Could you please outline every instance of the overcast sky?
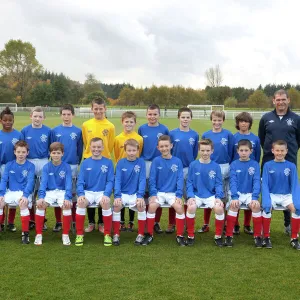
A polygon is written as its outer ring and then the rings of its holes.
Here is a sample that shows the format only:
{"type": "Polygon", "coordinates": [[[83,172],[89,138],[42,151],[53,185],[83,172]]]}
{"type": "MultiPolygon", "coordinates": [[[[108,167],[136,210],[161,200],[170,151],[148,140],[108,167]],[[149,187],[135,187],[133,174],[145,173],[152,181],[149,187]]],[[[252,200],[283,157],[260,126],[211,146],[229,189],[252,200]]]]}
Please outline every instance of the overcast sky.
{"type": "Polygon", "coordinates": [[[62,72],[72,79],[83,82],[87,73],[94,73],[100,81],[106,83],[129,82],[135,86],[166,85],[175,85],[179,84],[196,88],[204,88],[206,84],[204,73],[207,68],[219,64],[224,78],[223,84],[234,86],[256,87],[260,84],[289,82],[293,84],[300,83],[300,1],[252,0],[190,0],[181,1],[159,0],[120,1],[110,0],[54,0],[48,1],[40,0],[0,0],[1,18],[0,44],[2,49],[9,39],[20,39],[31,42],[36,48],[37,58],[44,68],[56,72],[62,72]]]}

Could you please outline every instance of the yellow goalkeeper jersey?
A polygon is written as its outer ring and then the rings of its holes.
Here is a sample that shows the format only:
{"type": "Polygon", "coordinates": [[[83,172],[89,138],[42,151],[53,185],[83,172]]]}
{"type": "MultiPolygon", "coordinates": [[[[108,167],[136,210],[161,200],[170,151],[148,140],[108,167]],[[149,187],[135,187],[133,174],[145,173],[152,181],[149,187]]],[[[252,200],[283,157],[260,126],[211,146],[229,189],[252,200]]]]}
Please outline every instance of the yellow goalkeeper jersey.
{"type": "Polygon", "coordinates": [[[115,135],[115,126],[111,122],[106,119],[100,120],[93,118],[83,123],[82,128],[82,135],[84,146],[83,158],[87,158],[92,156],[90,149],[90,140],[95,137],[98,137],[104,140],[104,149],[102,155],[107,158],[111,159],[111,153],[113,150],[115,135]]]}
{"type": "Polygon", "coordinates": [[[114,146],[114,153],[116,162],[117,162],[121,159],[126,157],[126,155],[124,147],[125,142],[129,139],[133,139],[137,141],[139,145],[139,151],[138,156],[140,156],[142,151],[143,145],[143,139],[140,135],[135,132],[130,132],[132,133],[127,134],[124,132],[122,132],[122,133],[115,137],[114,146]]]}

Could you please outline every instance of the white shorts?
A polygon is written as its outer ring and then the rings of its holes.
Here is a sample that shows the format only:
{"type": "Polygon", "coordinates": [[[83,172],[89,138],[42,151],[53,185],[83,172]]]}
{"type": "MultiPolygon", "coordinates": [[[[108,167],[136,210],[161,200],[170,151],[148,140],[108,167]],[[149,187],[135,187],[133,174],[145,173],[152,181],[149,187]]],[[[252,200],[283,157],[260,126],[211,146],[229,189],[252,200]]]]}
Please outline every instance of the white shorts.
{"type": "Polygon", "coordinates": [[[43,166],[49,162],[48,158],[38,159],[40,158],[35,158],[33,159],[29,159],[27,160],[34,164],[35,168],[35,176],[37,177],[41,177],[43,167],[45,167],[43,166]]]}
{"type": "Polygon", "coordinates": [[[200,198],[195,195],[196,204],[199,209],[202,205],[204,205],[208,208],[213,208],[215,205],[215,196],[212,196],[208,198],[200,198]]]}
{"type": "Polygon", "coordinates": [[[149,161],[145,160],[146,174],[146,179],[149,179],[151,166],[152,162],[153,161],[149,161]]]}
{"type": "Polygon", "coordinates": [[[229,178],[230,167],[229,163],[225,163],[227,164],[219,164],[219,165],[221,169],[222,178],[223,180],[229,178]]]}
{"type": "Polygon", "coordinates": [[[280,205],[287,208],[287,206],[293,203],[292,194],[274,194],[270,193],[270,197],[272,202],[272,206],[274,209],[278,206],[276,205],[280,205]]]}
{"type": "Polygon", "coordinates": [[[137,195],[135,194],[131,195],[127,194],[123,194],[122,192],[121,197],[123,207],[124,206],[128,206],[129,208],[129,209],[137,211],[137,205],[136,201],[137,199],[137,195]]]}
{"type": "MultiPolygon", "coordinates": [[[[19,204],[20,199],[23,195],[23,192],[21,191],[10,191],[8,190],[4,196],[4,200],[6,204],[14,206],[18,206],[19,204]]],[[[32,195],[29,195],[28,198],[28,208],[32,208],[32,195]]]]}
{"type": "Polygon", "coordinates": [[[50,206],[54,204],[58,204],[61,208],[63,205],[63,203],[65,199],[65,190],[53,190],[49,191],[46,191],[46,194],[44,199],[46,203],[48,203],[50,206]]]}
{"type": "Polygon", "coordinates": [[[88,206],[91,205],[95,205],[99,206],[99,204],[104,194],[104,191],[97,192],[89,191],[85,190],[84,193],[85,191],[85,197],[88,201],[88,206]]]}
{"type": "Polygon", "coordinates": [[[157,203],[161,206],[165,204],[167,204],[171,206],[174,204],[176,197],[175,193],[171,193],[159,192],[157,194],[156,204],[157,203]]]}
{"type": "MultiPolygon", "coordinates": [[[[238,191],[239,199],[236,200],[238,200],[240,205],[245,204],[247,206],[249,205],[252,200],[252,193],[245,193],[247,194],[239,193],[238,191]]],[[[232,201],[231,196],[229,193],[228,197],[229,195],[229,200],[226,206],[227,209],[229,209],[231,201],[232,201]]]]}

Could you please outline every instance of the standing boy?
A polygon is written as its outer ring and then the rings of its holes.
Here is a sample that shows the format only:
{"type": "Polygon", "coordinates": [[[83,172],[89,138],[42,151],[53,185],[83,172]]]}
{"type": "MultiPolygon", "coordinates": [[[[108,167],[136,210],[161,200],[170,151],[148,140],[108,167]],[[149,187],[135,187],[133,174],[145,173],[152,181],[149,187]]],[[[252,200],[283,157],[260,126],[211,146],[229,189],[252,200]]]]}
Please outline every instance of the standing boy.
{"type": "MultiPolygon", "coordinates": [[[[76,181],[78,174],[78,167],[81,161],[82,157],[83,147],[82,134],[81,129],[73,125],[72,121],[74,117],[75,113],[74,108],[71,104],[64,104],[60,109],[60,113],[62,121],[62,124],[52,129],[51,134],[51,142],[61,142],[64,146],[64,154],[62,160],[70,165],[72,173],[72,188],[73,200],[75,200],[73,203],[72,214],[73,224],[75,221],[76,203],[76,181]]],[[[52,231],[60,231],[62,227],[61,218],[61,208],[56,206],[55,210],[56,220],[56,224],[52,231]]]]}
{"type": "Polygon", "coordinates": [[[259,163],[255,160],[250,159],[253,150],[252,147],[252,143],[247,139],[243,139],[238,142],[237,151],[240,159],[234,160],[230,166],[230,189],[229,196],[230,200],[228,204],[229,209],[226,220],[227,220],[225,246],[232,247],[233,243],[233,230],[241,203],[247,205],[252,213],[254,228],[254,240],[256,248],[261,248],[262,246],[261,232],[262,228],[262,224],[260,204],[258,200],[260,193],[260,168],[259,163]]]}
{"type": "Polygon", "coordinates": [[[147,215],[147,226],[148,232],[141,245],[149,245],[153,240],[153,230],[155,218],[155,213],[158,207],[166,203],[173,207],[176,212],[176,219],[177,235],[176,240],[179,246],[185,246],[185,240],[183,236],[184,232],[184,227],[185,217],[182,203],[183,175],[183,171],[182,164],[180,159],[171,155],[172,144],[169,136],[165,135],[159,137],[157,149],[161,152],[161,156],[156,157],[153,161],[151,167],[149,180],[150,200],[147,215]]]}
{"type": "MultiPolygon", "coordinates": [[[[188,107],[183,107],[178,110],[178,118],[180,123],[179,128],[170,131],[170,135],[171,141],[173,145],[172,151],[172,155],[181,159],[183,165],[184,181],[183,196],[185,200],[187,199],[186,194],[186,181],[188,173],[188,168],[191,162],[192,162],[196,159],[198,154],[198,150],[199,134],[195,131],[190,128],[190,124],[192,120],[192,112],[188,107]]],[[[170,233],[174,232],[175,222],[175,213],[174,209],[170,208],[169,211],[169,226],[165,233],[170,233]]]]}
{"type": "Polygon", "coordinates": [[[57,203],[63,210],[63,230],[62,239],[63,245],[67,246],[71,244],[69,237],[69,232],[71,225],[72,192],[72,175],[70,166],[61,160],[64,153],[64,147],[60,142],[55,142],[50,145],[50,153],[51,161],[44,166],[42,172],[41,182],[38,194],[39,200],[37,201],[36,218],[36,235],[34,245],[42,245],[42,231],[45,215],[45,209],[49,206],[57,203]]]}
{"type": "MultiPolygon", "coordinates": [[[[107,158],[111,159],[111,154],[113,150],[115,134],[115,126],[111,122],[107,120],[105,113],[107,109],[105,102],[101,97],[96,97],[92,102],[92,111],[95,117],[83,123],[82,128],[82,135],[84,146],[83,158],[85,159],[90,157],[92,155],[90,147],[90,142],[92,138],[97,137],[101,138],[103,141],[103,151],[102,155],[107,158]]],[[[88,214],[89,224],[85,231],[86,232],[92,232],[95,228],[95,208],[88,208],[88,214]]],[[[99,206],[98,213],[99,214],[98,227],[99,231],[103,232],[104,230],[102,216],[102,210],[99,206]]]]}
{"type": "Polygon", "coordinates": [[[84,160],[81,165],[77,185],[77,194],[78,198],[77,202],[76,219],[76,230],[77,234],[75,244],[77,246],[82,246],[84,240],[83,231],[86,211],[86,207],[93,204],[102,207],[103,211],[104,231],[104,246],[112,246],[112,240],[110,235],[112,223],[112,213],[110,203],[110,197],[112,192],[114,181],[114,168],[111,160],[102,156],[102,152],[104,152],[104,143],[102,139],[95,137],[90,140],[90,149],[93,156],[84,160]]]}
{"type": "Polygon", "coordinates": [[[11,205],[19,206],[20,210],[22,229],[22,244],[29,244],[29,209],[32,205],[32,195],[34,187],[34,177],[35,169],[34,165],[27,160],[28,150],[28,144],[24,141],[17,141],[14,146],[14,154],[16,155],[16,159],[7,163],[5,167],[4,173],[1,179],[0,190],[0,222],[3,223],[3,209],[6,204],[11,205]]]}
{"type": "MultiPolygon", "coordinates": [[[[150,170],[151,164],[154,158],[161,155],[157,147],[158,140],[160,136],[165,135],[169,135],[169,131],[167,127],[159,122],[160,110],[159,106],[155,104],[152,104],[148,106],[146,114],[147,120],[148,123],[140,126],[138,130],[138,134],[143,137],[143,147],[142,151],[141,156],[145,161],[146,167],[146,177],[147,181],[149,180],[150,170]]],[[[159,224],[162,212],[162,208],[158,207],[156,211],[154,229],[157,234],[161,234],[163,232],[159,224]]],[[[146,189],[145,198],[149,198],[149,193],[147,190],[148,186],[146,184],[146,189]]]]}
{"type": "MultiPolygon", "coordinates": [[[[143,148],[143,139],[140,135],[135,132],[136,118],[136,113],[129,111],[125,111],[122,115],[121,119],[123,128],[123,132],[119,134],[119,135],[115,137],[114,145],[114,149],[115,161],[117,162],[121,159],[126,157],[126,154],[124,146],[126,141],[129,139],[133,139],[137,141],[139,145],[139,150],[137,156],[139,157],[143,148]]],[[[127,228],[128,231],[133,231],[135,211],[130,209],[129,210],[129,222],[127,228]]],[[[121,216],[120,228],[123,232],[126,230],[125,223],[125,206],[121,210],[121,216]]]]}
{"type": "MultiPolygon", "coordinates": [[[[41,106],[36,106],[31,110],[30,117],[32,123],[21,130],[21,132],[24,136],[24,140],[28,143],[30,151],[29,150],[28,160],[35,165],[35,186],[33,198],[35,200],[38,192],[42,170],[46,163],[47,165],[49,158],[50,135],[51,129],[47,126],[43,125],[43,121],[45,120],[45,114],[41,106]]],[[[35,225],[34,219],[35,217],[34,206],[30,210],[30,228],[33,229],[35,225]]],[[[46,224],[44,224],[44,230],[47,230],[46,224]]]]}
{"type": "Polygon", "coordinates": [[[212,141],[209,139],[201,139],[199,145],[200,159],[191,163],[189,167],[187,183],[187,195],[188,199],[187,204],[188,205],[187,209],[186,220],[188,236],[187,245],[189,246],[194,244],[194,233],[195,215],[196,209],[204,205],[215,211],[215,234],[214,239],[216,246],[223,247],[222,236],[222,232],[224,224],[224,205],[221,200],[223,197],[223,192],[221,168],[217,163],[211,160],[212,155],[214,150],[212,141]]]}
{"type": "MultiPolygon", "coordinates": [[[[210,139],[213,143],[214,149],[211,156],[211,160],[212,160],[220,165],[222,175],[223,187],[223,201],[228,201],[229,176],[229,165],[232,160],[234,148],[234,141],[233,136],[231,132],[227,130],[222,128],[223,124],[225,120],[225,115],[224,111],[212,111],[210,117],[212,124],[212,129],[204,133],[202,137],[204,139],[210,139]]],[[[209,230],[209,224],[211,209],[204,209],[204,224],[198,231],[199,233],[208,232],[209,230]]]]}
{"type": "Polygon", "coordinates": [[[144,231],[146,223],[146,215],[144,197],[146,182],[145,162],[142,158],[138,158],[140,144],[134,139],[127,139],[124,145],[124,149],[127,157],[120,160],[119,161],[116,166],[116,173],[114,189],[114,197],[113,226],[114,230],[113,243],[116,246],[120,244],[120,211],[123,206],[128,205],[130,210],[138,211],[138,235],[135,241],[135,245],[139,245],[142,243],[144,236],[144,231]]]}
{"type": "Polygon", "coordinates": [[[291,223],[291,239],[290,243],[293,248],[300,251],[300,245],[298,241],[298,236],[300,225],[300,205],[299,188],[297,170],[295,164],[286,160],[285,158],[288,152],[287,143],[281,139],[272,143],[272,152],[274,156],[274,160],[269,161],[264,164],[262,180],[262,204],[263,212],[262,216],[264,240],[263,241],[263,246],[269,249],[273,248],[270,237],[271,210],[279,204],[289,210],[292,214],[291,223]]]}

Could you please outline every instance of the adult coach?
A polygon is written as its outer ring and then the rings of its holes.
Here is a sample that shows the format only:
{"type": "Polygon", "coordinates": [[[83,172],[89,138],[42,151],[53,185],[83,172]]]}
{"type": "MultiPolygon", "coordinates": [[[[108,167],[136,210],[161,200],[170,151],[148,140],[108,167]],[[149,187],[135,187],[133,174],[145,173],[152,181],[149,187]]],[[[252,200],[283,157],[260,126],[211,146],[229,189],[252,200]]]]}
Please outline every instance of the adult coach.
{"type": "MultiPolygon", "coordinates": [[[[297,155],[300,144],[300,117],[289,109],[290,99],[286,90],[280,89],[274,93],[273,102],[275,106],[274,110],[265,114],[260,120],[258,134],[263,150],[262,169],[265,162],[275,159],[271,150],[272,148],[272,143],[278,140],[285,140],[288,146],[288,152],[285,159],[297,165],[297,155]]],[[[286,233],[290,234],[290,211],[284,211],[284,224],[286,233]]]]}

